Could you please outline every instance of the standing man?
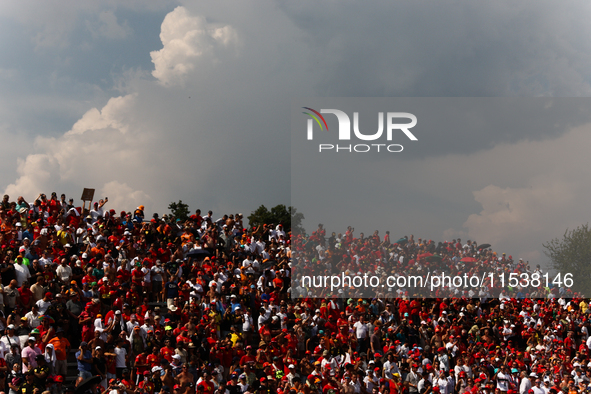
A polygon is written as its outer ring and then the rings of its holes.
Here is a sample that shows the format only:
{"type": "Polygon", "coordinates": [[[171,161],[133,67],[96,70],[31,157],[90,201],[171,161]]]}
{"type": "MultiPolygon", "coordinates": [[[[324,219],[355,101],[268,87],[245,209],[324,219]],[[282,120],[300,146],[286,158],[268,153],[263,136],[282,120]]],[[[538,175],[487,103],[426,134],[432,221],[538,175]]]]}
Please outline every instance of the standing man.
{"type": "MultiPolygon", "coordinates": [[[[357,348],[357,353],[367,352],[368,348],[368,339],[369,341],[368,332],[368,328],[365,322],[365,316],[361,315],[359,321],[355,323],[353,327],[355,328],[356,332],[356,336],[358,341],[357,348]]],[[[417,381],[418,384],[418,378],[417,381]]]]}
{"type": "Polygon", "coordinates": [[[64,331],[60,326],[56,332],[57,336],[51,339],[48,343],[53,345],[55,353],[56,358],[55,369],[55,374],[58,375],[66,376],[67,370],[67,355],[70,349],[71,345],[68,339],[64,335],[64,331]]]}
{"type": "Polygon", "coordinates": [[[92,377],[92,354],[88,347],[87,342],[83,341],[80,345],[79,349],[76,353],[77,364],[79,372],[79,377],[86,379],[92,377]]]}
{"type": "Polygon", "coordinates": [[[169,281],[165,285],[163,290],[163,294],[166,299],[168,309],[174,305],[174,299],[178,297],[179,293],[178,281],[178,277],[172,276],[169,281]]]}
{"type": "Polygon", "coordinates": [[[418,384],[420,380],[420,378],[417,372],[417,364],[411,364],[411,369],[406,378],[405,382],[408,388],[408,390],[409,394],[418,394],[418,384]]]}

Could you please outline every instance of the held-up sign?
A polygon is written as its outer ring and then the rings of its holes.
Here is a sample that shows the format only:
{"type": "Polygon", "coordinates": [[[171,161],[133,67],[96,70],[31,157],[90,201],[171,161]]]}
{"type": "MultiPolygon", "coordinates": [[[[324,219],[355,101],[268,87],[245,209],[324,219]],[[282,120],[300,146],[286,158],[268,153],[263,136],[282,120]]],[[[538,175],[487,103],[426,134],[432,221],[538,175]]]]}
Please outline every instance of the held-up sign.
{"type": "Polygon", "coordinates": [[[95,192],[95,189],[84,188],[83,191],[81,198],[82,201],[93,201],[93,197],[95,192]]]}

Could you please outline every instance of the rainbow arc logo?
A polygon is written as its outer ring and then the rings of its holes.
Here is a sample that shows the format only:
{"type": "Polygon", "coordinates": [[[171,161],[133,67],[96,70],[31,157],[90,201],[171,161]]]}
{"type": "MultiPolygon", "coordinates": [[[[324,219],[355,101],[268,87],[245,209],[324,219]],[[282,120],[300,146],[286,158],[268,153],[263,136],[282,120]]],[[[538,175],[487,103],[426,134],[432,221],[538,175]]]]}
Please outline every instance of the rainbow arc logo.
{"type": "MultiPolygon", "coordinates": [[[[327,124],[323,116],[317,111],[311,108],[307,107],[302,107],[302,108],[310,111],[314,113],[313,114],[308,112],[302,112],[307,115],[308,115],[314,119],[323,131],[323,128],[322,123],[320,122],[320,118],[325,125],[327,132],[328,130],[327,124]]],[[[312,130],[311,123],[312,119],[309,119],[308,124],[309,122],[308,133],[308,139],[312,139],[312,130]]]]}

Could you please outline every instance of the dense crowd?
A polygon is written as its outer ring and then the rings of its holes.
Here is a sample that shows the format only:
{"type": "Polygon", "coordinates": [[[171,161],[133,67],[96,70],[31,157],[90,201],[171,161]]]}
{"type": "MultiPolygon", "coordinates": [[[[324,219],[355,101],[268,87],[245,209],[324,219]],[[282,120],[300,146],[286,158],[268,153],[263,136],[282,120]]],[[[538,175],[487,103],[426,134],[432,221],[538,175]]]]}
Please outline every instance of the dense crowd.
{"type": "Polygon", "coordinates": [[[491,288],[479,294],[464,293],[462,289],[449,289],[430,298],[415,298],[404,289],[361,298],[322,289],[319,294],[302,287],[297,278],[305,272],[375,272],[436,270],[459,265],[467,255],[475,262],[460,269],[476,272],[484,266],[500,270],[530,270],[529,264],[461,240],[440,243],[408,237],[392,242],[388,235],[355,236],[353,229],[327,237],[322,226],[309,235],[292,236],[282,223],[266,223],[246,229],[240,213],[214,218],[212,211],[204,215],[198,210],[184,221],[169,215],[146,217],[142,205],[128,212],[110,209],[106,197],[84,211],[71,200],[53,193],[49,198],[42,193],[30,204],[22,196],[13,201],[6,195],[0,204],[0,278],[0,388],[12,394],[87,392],[106,394],[283,393],[461,394],[466,393],[573,394],[591,390],[591,370],[588,301],[561,288],[503,288],[502,297],[491,297],[491,288]],[[75,360],[77,377],[68,376],[68,360],[75,360]]]}

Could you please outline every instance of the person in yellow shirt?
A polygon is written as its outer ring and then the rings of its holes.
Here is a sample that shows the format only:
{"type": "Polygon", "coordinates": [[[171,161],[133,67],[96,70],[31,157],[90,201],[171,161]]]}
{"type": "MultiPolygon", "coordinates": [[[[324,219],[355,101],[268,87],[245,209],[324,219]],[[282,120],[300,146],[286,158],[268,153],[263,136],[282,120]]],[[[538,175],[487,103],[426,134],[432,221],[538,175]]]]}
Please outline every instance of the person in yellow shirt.
{"type": "Polygon", "coordinates": [[[586,303],[584,299],[580,302],[579,306],[582,313],[582,314],[586,314],[587,312],[588,307],[588,303],[586,303]]]}

